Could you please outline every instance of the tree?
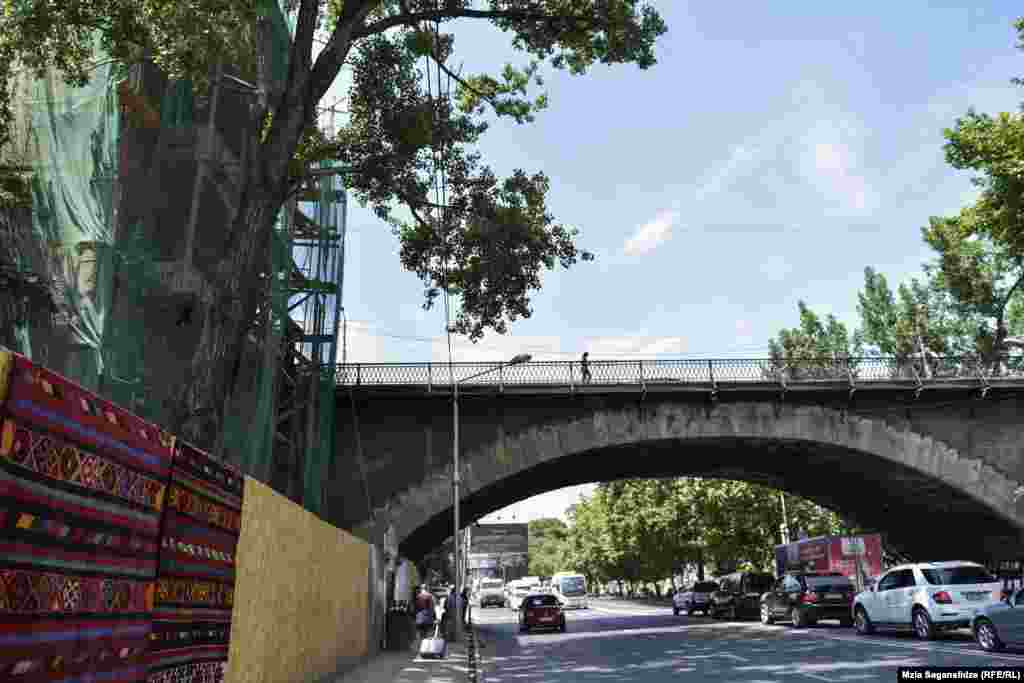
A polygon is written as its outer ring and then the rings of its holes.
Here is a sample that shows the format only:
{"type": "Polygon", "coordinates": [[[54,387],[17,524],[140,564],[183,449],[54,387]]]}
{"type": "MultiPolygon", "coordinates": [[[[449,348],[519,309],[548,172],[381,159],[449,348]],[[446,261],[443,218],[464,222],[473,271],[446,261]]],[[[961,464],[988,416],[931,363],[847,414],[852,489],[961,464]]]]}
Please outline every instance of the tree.
{"type": "MultiPolygon", "coordinates": [[[[895,297],[884,275],[867,266],[864,272],[865,286],[858,294],[858,310],[861,320],[860,336],[872,352],[902,360],[927,357],[933,360],[937,356],[960,356],[973,350],[976,326],[972,326],[973,318],[961,311],[945,285],[945,278],[940,268],[926,265],[924,282],[913,277],[909,284],[900,284],[895,297]]],[[[934,363],[921,363],[921,371],[924,376],[932,376],[934,363]]]]}
{"type": "Polygon", "coordinates": [[[798,327],[780,330],[777,338],[769,339],[769,354],[772,361],[771,374],[782,374],[789,379],[845,379],[849,370],[849,359],[861,356],[863,351],[859,334],[850,334],[845,325],[830,314],[823,320],[802,301],[798,301],[800,322],[798,327]]]}
{"type": "Polygon", "coordinates": [[[201,306],[203,332],[178,398],[179,410],[172,428],[207,446],[212,443],[236,387],[245,341],[265,297],[273,225],[282,205],[304,185],[308,163],[327,158],[350,165],[350,184],[358,198],[391,223],[401,243],[401,263],[424,280],[428,308],[445,289],[462,300],[454,330],[478,341],[486,331],[505,332],[508,322],[530,315],[530,294],[540,287],[540,271],[592,258],[575,246],[576,231],[557,223],[546,209],[547,176],[518,170],[501,180],[471,151],[480,143],[486,111],[524,123],[547,105],[546,96],[528,97],[531,84],[541,85],[539,62],[580,75],[596,64],[634,64],[644,70],[655,64],[654,43],[668,29],[655,10],[634,0],[490,0],[480,7],[466,0],[293,0],[297,10],[285,81],[279,90],[270,86],[260,58],[268,55],[263,4],[245,1],[179,3],[168,0],[113,0],[100,4],[79,0],[56,3],[23,0],[5,5],[0,34],[0,145],[7,141],[12,109],[10,83],[16,68],[25,67],[40,75],[53,68],[71,84],[84,85],[93,59],[102,54],[127,63],[150,58],[172,78],[187,79],[202,93],[228,63],[259,84],[260,96],[248,120],[238,122],[255,149],[242,173],[239,209],[223,236],[222,261],[211,274],[214,296],[201,306]],[[440,31],[461,18],[487,22],[511,36],[512,45],[533,61],[524,67],[506,66],[500,75],[463,75],[451,68],[456,34],[440,31]],[[316,128],[316,108],[346,63],[353,67],[350,122],[332,139],[316,128]],[[455,108],[437,87],[428,87],[415,65],[418,59],[457,84],[455,108]],[[440,172],[446,179],[444,196],[431,199],[432,174],[440,172]],[[316,35],[325,37],[322,51],[313,59],[316,35]],[[403,205],[411,219],[396,216],[395,205],[403,205]]]}
{"type": "Polygon", "coordinates": [[[938,266],[952,295],[957,302],[965,319],[973,318],[980,321],[975,338],[975,348],[985,367],[998,371],[1005,346],[1005,340],[1009,336],[1008,317],[1011,302],[1020,296],[1020,287],[1024,280],[1024,254],[1015,254],[1013,248],[994,237],[990,216],[979,204],[962,210],[959,216],[951,218],[932,218],[928,226],[922,230],[925,241],[939,253],[938,266]]]}
{"type": "Polygon", "coordinates": [[[529,522],[529,557],[528,574],[536,576],[551,576],[556,572],[565,570],[568,566],[569,544],[569,530],[567,526],[562,520],[554,518],[543,518],[529,522]]]}

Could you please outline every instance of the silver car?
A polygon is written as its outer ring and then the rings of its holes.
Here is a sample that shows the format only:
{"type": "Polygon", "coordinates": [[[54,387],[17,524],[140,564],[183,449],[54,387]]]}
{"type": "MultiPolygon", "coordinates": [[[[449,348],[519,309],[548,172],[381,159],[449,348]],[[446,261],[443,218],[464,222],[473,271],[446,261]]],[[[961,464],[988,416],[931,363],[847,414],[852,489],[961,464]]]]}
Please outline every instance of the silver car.
{"type": "Polygon", "coordinates": [[[1005,600],[982,608],[972,619],[971,628],[979,645],[985,650],[991,652],[1002,650],[1006,646],[1024,647],[1024,588],[1011,593],[1005,600]]]}

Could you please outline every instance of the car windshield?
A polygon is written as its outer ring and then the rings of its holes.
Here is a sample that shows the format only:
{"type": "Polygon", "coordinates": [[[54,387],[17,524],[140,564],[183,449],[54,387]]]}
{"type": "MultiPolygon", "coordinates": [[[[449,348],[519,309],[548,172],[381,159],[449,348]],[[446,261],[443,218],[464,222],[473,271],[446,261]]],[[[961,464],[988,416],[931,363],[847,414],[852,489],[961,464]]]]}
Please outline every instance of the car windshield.
{"type": "Polygon", "coordinates": [[[770,591],[774,582],[774,580],[772,576],[765,574],[754,574],[747,577],[747,592],[753,592],[762,593],[770,591]]]}
{"type": "Polygon", "coordinates": [[[707,593],[714,592],[718,590],[718,585],[713,582],[702,582],[694,585],[691,592],[702,593],[707,593]]]}
{"type": "Polygon", "coordinates": [[[853,590],[853,586],[848,577],[842,576],[809,576],[805,578],[808,589],[820,592],[845,592],[853,590]]]}
{"type": "Polygon", "coordinates": [[[921,569],[922,573],[930,585],[961,585],[991,583],[997,583],[997,579],[981,566],[962,566],[938,569],[921,569]]]}
{"type": "Polygon", "coordinates": [[[564,577],[559,580],[559,589],[563,595],[570,596],[576,596],[585,594],[585,581],[583,577],[564,577]]]}
{"type": "Polygon", "coordinates": [[[531,596],[525,601],[526,607],[549,607],[558,605],[557,599],[551,595],[541,595],[537,596],[531,596]]]}

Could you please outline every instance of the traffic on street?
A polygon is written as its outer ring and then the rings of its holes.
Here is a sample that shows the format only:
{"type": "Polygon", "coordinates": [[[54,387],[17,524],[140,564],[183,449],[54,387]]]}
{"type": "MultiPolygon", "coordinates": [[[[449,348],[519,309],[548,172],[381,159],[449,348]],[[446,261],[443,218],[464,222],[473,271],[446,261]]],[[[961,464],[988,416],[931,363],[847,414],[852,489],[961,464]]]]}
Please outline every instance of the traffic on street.
{"type": "Polygon", "coordinates": [[[823,620],[810,628],[796,628],[791,624],[767,625],[754,618],[724,621],[701,615],[673,614],[673,606],[626,599],[602,597],[591,599],[589,609],[565,611],[566,629],[521,633],[516,610],[473,607],[473,619],[481,647],[481,679],[491,683],[522,681],[568,682],[627,681],[638,683],[671,680],[763,683],[794,680],[840,682],[894,681],[899,666],[1024,666],[1024,651],[984,652],[968,629],[951,630],[932,641],[920,641],[910,631],[859,636],[854,629],[842,627],[838,620],[823,620]]]}

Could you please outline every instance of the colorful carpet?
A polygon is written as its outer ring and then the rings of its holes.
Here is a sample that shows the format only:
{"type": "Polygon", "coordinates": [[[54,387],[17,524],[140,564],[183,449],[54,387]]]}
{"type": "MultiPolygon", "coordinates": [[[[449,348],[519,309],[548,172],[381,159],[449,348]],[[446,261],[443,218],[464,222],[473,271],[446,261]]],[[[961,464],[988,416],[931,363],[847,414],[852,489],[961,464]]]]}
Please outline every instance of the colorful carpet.
{"type": "Polygon", "coordinates": [[[241,522],[243,479],[239,473],[182,441],[175,448],[166,508],[163,519],[159,566],[153,614],[153,632],[149,658],[149,683],[219,683],[223,678],[228,657],[235,576],[235,557],[241,522]]]}
{"type": "Polygon", "coordinates": [[[39,683],[82,681],[121,683],[145,681],[147,677],[160,526],[171,465],[174,439],[154,426],[102,400],[86,390],[14,354],[8,385],[8,394],[0,409],[0,679],[39,683]]]}

